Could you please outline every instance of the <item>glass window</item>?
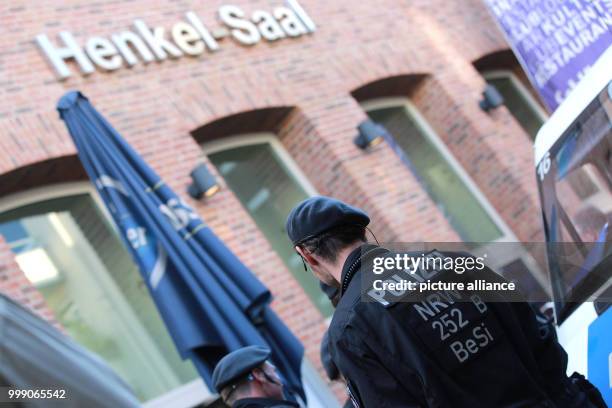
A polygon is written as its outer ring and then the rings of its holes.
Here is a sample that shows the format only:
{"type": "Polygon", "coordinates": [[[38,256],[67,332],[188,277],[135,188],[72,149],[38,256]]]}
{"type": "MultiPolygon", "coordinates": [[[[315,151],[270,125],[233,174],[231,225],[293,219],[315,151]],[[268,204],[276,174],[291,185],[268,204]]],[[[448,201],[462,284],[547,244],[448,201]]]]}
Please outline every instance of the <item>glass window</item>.
{"type": "Polygon", "coordinates": [[[543,213],[549,247],[548,255],[555,297],[558,304],[558,311],[563,319],[571,312],[574,302],[582,302],[601,289],[611,285],[610,270],[612,263],[612,186],[611,160],[612,154],[612,102],[606,86],[574,120],[571,125],[559,132],[559,137],[537,166],[543,213]],[[583,175],[588,175],[589,185],[576,190],[576,183],[585,180],[583,175]]]}
{"type": "Polygon", "coordinates": [[[224,150],[208,155],[212,163],[216,166],[230,188],[253,218],[258,227],[304,289],[311,299],[325,316],[331,315],[332,309],[330,302],[319,288],[318,282],[311,274],[304,271],[302,260],[295,252],[285,232],[285,222],[287,215],[296,204],[308,197],[307,193],[291,173],[270,143],[264,142],[224,150]]]}
{"type": "Polygon", "coordinates": [[[505,75],[493,76],[485,75],[486,81],[497,89],[503,97],[505,106],[534,141],[538,131],[543,124],[544,120],[534,107],[535,101],[530,101],[526,100],[532,96],[526,95],[526,91],[518,88],[510,73],[505,75]]]}
{"type": "Polygon", "coordinates": [[[101,357],[127,382],[142,401],[147,401],[195,379],[197,374],[192,364],[181,360],[138,271],[122,244],[88,193],[39,202],[0,214],[0,232],[7,240],[24,274],[41,293],[58,320],[72,338],[101,357]]]}
{"type": "Polygon", "coordinates": [[[466,242],[478,242],[482,243],[494,241],[502,236],[501,231],[447,160],[424,131],[416,122],[404,104],[391,107],[369,110],[368,114],[371,119],[383,125],[394,137],[408,158],[416,175],[433,200],[460,236],[466,242]]]}

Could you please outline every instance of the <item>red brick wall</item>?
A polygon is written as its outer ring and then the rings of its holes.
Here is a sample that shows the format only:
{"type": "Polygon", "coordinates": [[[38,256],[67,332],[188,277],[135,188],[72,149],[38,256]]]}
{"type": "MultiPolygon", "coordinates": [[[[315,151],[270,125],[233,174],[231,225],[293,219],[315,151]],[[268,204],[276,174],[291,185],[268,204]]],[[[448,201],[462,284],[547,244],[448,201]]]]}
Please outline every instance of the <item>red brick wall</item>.
{"type": "MultiPolygon", "coordinates": [[[[373,217],[372,228],[381,240],[455,240],[456,234],[420,186],[387,146],[381,145],[366,153],[352,145],[357,125],[366,116],[350,92],[382,78],[420,74],[428,76],[412,91],[413,101],[520,240],[531,240],[541,234],[530,144],[524,132],[504,108],[486,115],[476,106],[485,83],[471,63],[477,59],[508,47],[479,0],[457,2],[445,0],[395,0],[347,1],[302,0],[302,5],[319,27],[313,35],[244,47],[227,38],[216,53],[138,65],[109,73],[98,72],[86,77],[77,74],[59,83],[33,41],[36,35],[44,32],[55,41],[59,30],[70,30],[81,44],[93,35],[107,36],[131,27],[134,18],[142,18],[150,27],[158,25],[168,28],[191,9],[210,27],[219,26],[214,15],[222,0],[188,0],[172,2],[130,1],[65,2],[28,0],[0,11],[0,74],[0,187],[15,171],[49,159],[71,160],[75,150],[53,107],[60,96],[69,89],[80,89],[170,186],[183,196],[191,168],[205,159],[191,133],[214,120],[245,111],[283,106],[292,110],[277,127],[280,140],[319,192],[335,196],[367,209],[373,217]]],[[[326,324],[232,193],[226,188],[209,200],[191,203],[220,237],[277,295],[273,307],[305,344],[308,357],[319,367],[319,342],[326,324]]],[[[231,1],[249,11],[259,8],[268,10],[283,2],[270,0],[231,1]]],[[[14,270],[14,266],[0,245],[0,268],[14,270]]],[[[33,294],[32,307],[42,306],[42,300],[33,294]]],[[[47,182],[43,173],[30,186],[47,182]]],[[[7,290],[7,283],[15,280],[0,280],[0,289],[7,290]]]]}

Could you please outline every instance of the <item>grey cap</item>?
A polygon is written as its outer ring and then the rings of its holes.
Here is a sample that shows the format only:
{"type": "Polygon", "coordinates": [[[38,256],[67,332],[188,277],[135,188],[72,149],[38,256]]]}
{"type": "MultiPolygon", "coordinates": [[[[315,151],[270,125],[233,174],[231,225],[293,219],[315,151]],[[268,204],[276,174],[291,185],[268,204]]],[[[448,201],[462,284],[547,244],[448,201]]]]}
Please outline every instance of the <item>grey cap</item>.
{"type": "Polygon", "coordinates": [[[216,366],[213,372],[212,377],[213,384],[216,390],[220,392],[222,389],[247,375],[250,371],[264,363],[269,357],[271,352],[268,348],[260,346],[248,346],[232,352],[223,357],[216,366]]]}

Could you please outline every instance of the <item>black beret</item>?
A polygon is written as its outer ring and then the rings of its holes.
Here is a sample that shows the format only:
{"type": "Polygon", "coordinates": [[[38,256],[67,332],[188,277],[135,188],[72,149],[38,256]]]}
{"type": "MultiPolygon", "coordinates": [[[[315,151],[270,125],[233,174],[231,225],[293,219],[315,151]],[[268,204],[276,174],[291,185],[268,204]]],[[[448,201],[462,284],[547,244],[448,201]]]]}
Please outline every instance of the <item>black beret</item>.
{"type": "Polygon", "coordinates": [[[309,238],[312,238],[330,229],[341,225],[350,224],[354,224],[366,227],[371,220],[365,212],[336,199],[322,196],[317,196],[306,199],[292,209],[288,216],[286,223],[286,230],[289,237],[294,245],[309,238]]]}
{"type": "Polygon", "coordinates": [[[264,363],[269,357],[271,353],[268,348],[259,346],[249,346],[234,351],[223,357],[216,366],[212,375],[212,379],[215,389],[219,392],[227,386],[247,375],[250,371],[264,363]]]}

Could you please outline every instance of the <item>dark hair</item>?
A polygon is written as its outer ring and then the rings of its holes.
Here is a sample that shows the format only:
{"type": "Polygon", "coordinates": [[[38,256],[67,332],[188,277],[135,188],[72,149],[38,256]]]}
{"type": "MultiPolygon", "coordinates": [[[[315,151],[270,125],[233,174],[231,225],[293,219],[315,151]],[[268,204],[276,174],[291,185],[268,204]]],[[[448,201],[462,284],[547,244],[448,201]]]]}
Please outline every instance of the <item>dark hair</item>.
{"type": "Polygon", "coordinates": [[[366,242],[365,227],[357,224],[344,224],[325,231],[317,236],[305,240],[298,245],[314,254],[319,256],[328,261],[335,262],[338,252],[356,242],[366,242]]]}

